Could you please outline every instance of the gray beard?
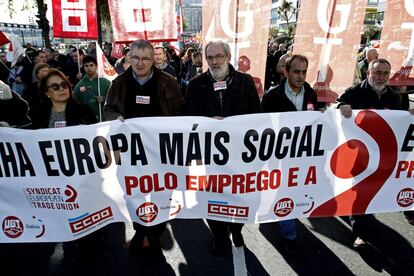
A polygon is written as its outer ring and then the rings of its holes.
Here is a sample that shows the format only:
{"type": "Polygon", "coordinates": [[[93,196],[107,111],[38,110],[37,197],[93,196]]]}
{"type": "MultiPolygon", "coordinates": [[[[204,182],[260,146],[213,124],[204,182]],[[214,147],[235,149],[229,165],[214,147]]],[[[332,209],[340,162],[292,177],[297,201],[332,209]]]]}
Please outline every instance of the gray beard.
{"type": "Polygon", "coordinates": [[[372,84],[368,81],[368,82],[373,90],[375,92],[377,92],[375,93],[379,96],[385,93],[386,89],[386,85],[385,85],[382,87],[381,88],[376,85],[372,84]]]}
{"type": "Polygon", "coordinates": [[[212,71],[214,70],[209,70],[211,75],[214,79],[218,81],[223,80],[224,80],[228,73],[229,69],[228,63],[227,65],[222,68],[224,70],[220,70],[218,73],[214,72],[212,71]]]}

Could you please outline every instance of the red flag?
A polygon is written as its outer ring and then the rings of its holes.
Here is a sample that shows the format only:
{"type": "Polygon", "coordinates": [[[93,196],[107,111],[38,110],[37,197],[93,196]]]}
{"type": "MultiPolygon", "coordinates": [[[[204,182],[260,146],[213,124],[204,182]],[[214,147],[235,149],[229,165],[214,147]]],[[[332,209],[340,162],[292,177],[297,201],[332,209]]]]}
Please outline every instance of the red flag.
{"type": "Polygon", "coordinates": [[[118,43],[114,43],[114,47],[112,49],[111,56],[117,59],[119,59],[123,57],[123,50],[125,47],[125,45],[121,43],[122,44],[118,43]]]}
{"type": "Polygon", "coordinates": [[[20,56],[23,55],[24,51],[24,50],[17,37],[17,36],[12,33],[10,36],[9,52],[8,52],[6,56],[8,61],[11,62],[11,67],[13,67],[17,62],[20,56]]]}
{"type": "Polygon", "coordinates": [[[143,0],[139,1],[123,0],[108,0],[115,42],[127,42],[134,41],[138,39],[146,39],[152,41],[177,41],[177,28],[176,24],[172,24],[172,19],[176,18],[175,0],[143,0]]]}
{"type": "Polygon", "coordinates": [[[108,61],[102,50],[97,42],[96,43],[96,51],[98,66],[98,77],[102,77],[112,81],[114,79],[118,76],[114,68],[108,61]]]}
{"type": "Polygon", "coordinates": [[[52,0],[53,10],[53,29],[55,37],[66,38],[73,38],[96,39],[98,38],[96,6],[96,0],[52,0]]]}
{"type": "Polygon", "coordinates": [[[3,32],[0,31],[0,46],[4,45],[5,44],[10,43],[9,39],[5,36],[3,32]]]}

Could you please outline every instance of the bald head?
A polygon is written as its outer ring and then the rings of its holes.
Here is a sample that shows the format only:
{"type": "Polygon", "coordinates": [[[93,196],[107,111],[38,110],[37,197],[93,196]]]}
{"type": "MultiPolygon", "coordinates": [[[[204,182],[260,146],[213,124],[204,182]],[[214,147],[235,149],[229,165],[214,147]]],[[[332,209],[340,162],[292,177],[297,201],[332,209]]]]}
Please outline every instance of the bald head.
{"type": "Polygon", "coordinates": [[[366,51],[366,58],[368,62],[369,63],[374,60],[378,58],[378,53],[376,49],[375,48],[371,48],[366,51]]]}
{"type": "Polygon", "coordinates": [[[278,62],[277,67],[276,69],[278,73],[282,75],[284,74],[284,70],[286,65],[286,59],[290,57],[289,56],[288,54],[285,54],[281,56],[278,62]]]}

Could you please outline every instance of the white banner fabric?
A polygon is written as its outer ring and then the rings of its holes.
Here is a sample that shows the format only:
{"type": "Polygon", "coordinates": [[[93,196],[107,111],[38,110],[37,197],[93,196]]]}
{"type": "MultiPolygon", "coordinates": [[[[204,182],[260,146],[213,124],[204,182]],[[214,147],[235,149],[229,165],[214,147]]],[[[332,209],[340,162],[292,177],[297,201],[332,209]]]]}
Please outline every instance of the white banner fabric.
{"type": "Polygon", "coordinates": [[[354,111],[352,119],[345,119],[336,109],[324,112],[299,112],[279,114],[258,114],[230,117],[220,120],[203,117],[158,117],[107,122],[91,125],[31,131],[0,127],[0,222],[2,226],[0,242],[52,242],[73,240],[86,235],[112,222],[132,221],[145,225],[153,225],[176,218],[202,218],[241,223],[263,223],[286,219],[414,210],[414,186],[413,182],[414,160],[414,117],[403,111],[354,111]]]}

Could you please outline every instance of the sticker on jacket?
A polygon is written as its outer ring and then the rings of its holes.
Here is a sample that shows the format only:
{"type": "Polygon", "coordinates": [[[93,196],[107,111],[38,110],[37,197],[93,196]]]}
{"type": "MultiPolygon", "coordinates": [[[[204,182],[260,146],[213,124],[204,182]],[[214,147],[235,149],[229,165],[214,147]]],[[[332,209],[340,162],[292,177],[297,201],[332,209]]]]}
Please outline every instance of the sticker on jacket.
{"type": "Polygon", "coordinates": [[[226,81],[222,81],[214,83],[214,91],[227,89],[227,86],[226,81]]]}
{"type": "Polygon", "coordinates": [[[150,96],[136,96],[136,104],[150,104],[150,96]]]}
{"type": "Polygon", "coordinates": [[[54,128],[59,128],[66,127],[66,121],[56,121],[54,124],[54,128]]]}

